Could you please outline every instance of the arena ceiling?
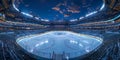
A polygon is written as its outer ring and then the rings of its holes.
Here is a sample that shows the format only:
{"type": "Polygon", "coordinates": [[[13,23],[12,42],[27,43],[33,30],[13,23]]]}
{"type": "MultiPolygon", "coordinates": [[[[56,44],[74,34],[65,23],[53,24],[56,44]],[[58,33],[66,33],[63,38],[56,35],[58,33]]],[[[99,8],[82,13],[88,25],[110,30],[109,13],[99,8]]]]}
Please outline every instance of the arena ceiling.
{"type": "Polygon", "coordinates": [[[99,1],[95,0],[35,0],[37,1],[31,0],[32,1],[28,0],[15,0],[13,5],[14,7],[17,11],[21,11],[21,13],[28,16],[29,17],[33,17],[34,15],[37,16],[43,20],[49,20],[47,21],[55,20],[53,21],[67,20],[71,20],[82,19],[86,17],[89,17],[90,15],[97,14],[97,12],[101,11],[103,8],[104,10],[105,4],[103,0],[97,0],[99,1]]]}
{"type": "Polygon", "coordinates": [[[54,0],[35,0],[37,1],[31,0],[3,0],[3,2],[5,1],[9,1],[9,3],[3,3],[4,7],[8,8],[6,9],[8,10],[4,10],[6,16],[6,20],[21,22],[24,22],[22,21],[29,23],[46,24],[51,24],[49,23],[55,24],[53,23],[58,24],[76,24],[92,22],[108,21],[112,21],[118,19],[120,17],[119,13],[120,15],[120,10],[119,3],[120,1],[116,0],[97,0],[99,1],[95,0],[56,0],[58,1],[54,0]]]}

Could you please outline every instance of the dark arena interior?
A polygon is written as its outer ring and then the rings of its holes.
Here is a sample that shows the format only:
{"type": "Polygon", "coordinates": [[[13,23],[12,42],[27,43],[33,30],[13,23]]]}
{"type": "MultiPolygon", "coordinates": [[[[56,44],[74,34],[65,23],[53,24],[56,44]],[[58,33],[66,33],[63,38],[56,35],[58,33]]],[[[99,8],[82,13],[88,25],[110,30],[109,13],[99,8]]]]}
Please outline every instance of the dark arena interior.
{"type": "Polygon", "coordinates": [[[120,0],[0,0],[0,60],[120,60],[120,0]]]}

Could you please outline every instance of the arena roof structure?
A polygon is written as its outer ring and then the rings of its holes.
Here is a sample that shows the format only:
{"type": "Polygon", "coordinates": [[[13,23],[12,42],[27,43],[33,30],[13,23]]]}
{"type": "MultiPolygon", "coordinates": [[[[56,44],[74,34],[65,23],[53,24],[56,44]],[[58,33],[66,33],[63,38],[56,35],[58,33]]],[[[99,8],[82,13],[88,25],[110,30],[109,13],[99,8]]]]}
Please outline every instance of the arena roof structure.
{"type": "Polygon", "coordinates": [[[50,1],[44,0],[45,1],[41,0],[35,0],[37,1],[30,0],[32,1],[26,0],[8,0],[7,2],[3,0],[4,3],[3,4],[6,8],[7,9],[6,12],[6,18],[7,16],[6,20],[14,21],[15,20],[11,20],[14,19],[19,22],[24,22],[22,21],[29,23],[46,24],[51,24],[49,23],[54,24],[78,24],[92,22],[108,21],[112,21],[118,19],[120,17],[119,12],[120,14],[119,7],[119,1],[115,0],[114,1],[110,0],[111,1],[105,0],[98,0],[100,1],[92,0],[61,0],[57,1],[51,0],[50,1]],[[35,3],[32,3],[33,2],[35,3]],[[111,2],[113,3],[110,3],[111,2]]]}
{"type": "Polygon", "coordinates": [[[15,10],[22,13],[22,14],[27,16],[30,17],[39,16],[35,18],[38,19],[39,19],[39,18],[44,21],[48,21],[55,20],[53,21],[68,20],[73,20],[82,19],[91,15],[97,14],[98,12],[103,10],[105,7],[105,2],[102,0],[97,1],[93,0],[57,0],[59,1],[52,0],[48,0],[50,1],[46,0],[42,1],[44,0],[35,0],[37,1],[31,0],[32,1],[26,0],[22,0],[24,1],[19,0],[15,0],[13,3],[14,9],[17,9],[15,10]]]}

